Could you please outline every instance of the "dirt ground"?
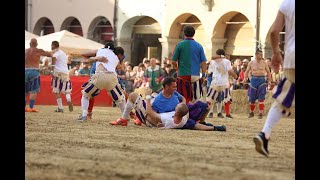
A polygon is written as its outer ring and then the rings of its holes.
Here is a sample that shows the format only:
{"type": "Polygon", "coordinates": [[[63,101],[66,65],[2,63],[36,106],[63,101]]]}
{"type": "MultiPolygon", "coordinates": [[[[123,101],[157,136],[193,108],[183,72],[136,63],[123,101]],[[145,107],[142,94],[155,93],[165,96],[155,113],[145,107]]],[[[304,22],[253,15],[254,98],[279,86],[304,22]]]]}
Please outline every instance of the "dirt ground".
{"type": "Polygon", "coordinates": [[[131,120],[127,127],[115,127],[107,123],[120,117],[120,109],[110,107],[94,107],[94,121],[80,123],[75,121],[81,111],[80,107],[74,107],[74,112],[68,112],[65,106],[65,113],[54,113],[56,106],[35,106],[41,111],[37,113],[26,113],[25,126],[26,133],[25,142],[26,149],[25,168],[26,179],[104,179],[116,179],[149,179],[185,179],[244,180],[270,179],[275,180],[295,179],[295,140],[294,119],[283,118],[274,129],[269,144],[270,157],[267,158],[257,153],[254,148],[253,137],[262,129],[265,119],[248,119],[246,114],[233,114],[234,119],[230,120],[226,119],[207,118],[207,122],[217,124],[225,124],[228,132],[185,130],[164,130],[134,125],[131,120]]]}

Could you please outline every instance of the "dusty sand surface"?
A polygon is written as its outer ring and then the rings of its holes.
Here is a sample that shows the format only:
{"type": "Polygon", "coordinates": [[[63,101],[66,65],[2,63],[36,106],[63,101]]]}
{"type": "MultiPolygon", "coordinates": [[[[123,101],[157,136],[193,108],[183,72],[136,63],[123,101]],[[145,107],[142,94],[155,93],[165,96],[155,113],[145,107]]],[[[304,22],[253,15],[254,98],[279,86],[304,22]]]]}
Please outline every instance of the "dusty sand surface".
{"type": "Polygon", "coordinates": [[[26,132],[25,141],[26,150],[25,167],[26,179],[109,179],[188,179],[233,180],[242,179],[251,180],[262,179],[278,180],[295,179],[295,140],[294,119],[283,118],[274,129],[269,144],[270,157],[266,158],[255,151],[253,137],[262,129],[265,119],[259,120],[255,117],[251,119],[247,119],[247,114],[232,114],[235,118],[231,120],[225,119],[207,118],[207,122],[218,124],[225,124],[228,132],[185,130],[163,130],[134,125],[131,120],[127,127],[117,127],[109,125],[109,121],[117,119],[120,115],[120,109],[108,107],[94,107],[94,121],[80,123],[75,121],[81,112],[80,107],[74,107],[74,112],[68,112],[65,106],[65,113],[54,113],[56,106],[35,106],[41,111],[37,113],[26,113],[25,128],[26,132]]]}

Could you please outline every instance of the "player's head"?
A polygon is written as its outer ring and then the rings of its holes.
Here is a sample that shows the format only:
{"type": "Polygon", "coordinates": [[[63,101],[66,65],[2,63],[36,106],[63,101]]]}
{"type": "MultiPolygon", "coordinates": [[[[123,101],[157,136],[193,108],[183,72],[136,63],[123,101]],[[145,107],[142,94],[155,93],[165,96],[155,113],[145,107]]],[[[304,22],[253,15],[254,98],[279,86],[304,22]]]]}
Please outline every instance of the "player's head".
{"type": "Polygon", "coordinates": [[[195,29],[191,26],[188,26],[188,25],[184,27],[183,30],[185,36],[188,37],[193,37],[195,33],[195,29]]]}
{"type": "Polygon", "coordinates": [[[175,110],[175,114],[179,117],[182,117],[186,115],[189,111],[188,106],[184,103],[180,103],[176,106],[175,110]]]}
{"type": "Polygon", "coordinates": [[[216,51],[216,55],[221,55],[225,56],[225,51],[223,49],[219,49],[216,51]]]}
{"type": "Polygon", "coordinates": [[[176,80],[175,78],[169,76],[169,77],[164,78],[162,85],[163,85],[163,90],[169,92],[167,93],[173,94],[176,89],[177,89],[177,85],[176,80]]]}
{"type": "Polygon", "coordinates": [[[115,50],[114,44],[110,42],[107,42],[104,47],[105,48],[109,49],[113,51],[115,50]]]}
{"type": "Polygon", "coordinates": [[[33,38],[31,39],[29,45],[30,43],[30,47],[37,47],[38,43],[37,45],[37,39],[33,38]]]}
{"type": "Polygon", "coordinates": [[[260,59],[258,60],[262,59],[263,53],[261,52],[263,51],[257,48],[255,54],[256,59],[260,59]]]}
{"type": "Polygon", "coordinates": [[[119,46],[115,48],[114,52],[118,57],[121,63],[125,58],[126,57],[124,53],[124,49],[121,47],[119,46]]]}
{"type": "Polygon", "coordinates": [[[53,50],[59,48],[59,42],[57,41],[52,41],[51,46],[52,51],[53,50]]]}

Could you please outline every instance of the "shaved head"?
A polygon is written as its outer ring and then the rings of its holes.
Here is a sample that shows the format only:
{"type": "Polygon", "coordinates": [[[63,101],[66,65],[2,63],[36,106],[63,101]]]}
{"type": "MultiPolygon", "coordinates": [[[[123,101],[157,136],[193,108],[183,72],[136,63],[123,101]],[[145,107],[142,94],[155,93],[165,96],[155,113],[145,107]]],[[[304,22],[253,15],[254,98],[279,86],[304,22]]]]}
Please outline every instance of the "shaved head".
{"type": "Polygon", "coordinates": [[[33,38],[30,40],[30,47],[37,47],[37,39],[33,38]]]}
{"type": "Polygon", "coordinates": [[[176,112],[178,116],[182,117],[186,115],[189,111],[188,106],[187,105],[183,103],[179,103],[176,108],[176,112]]]}

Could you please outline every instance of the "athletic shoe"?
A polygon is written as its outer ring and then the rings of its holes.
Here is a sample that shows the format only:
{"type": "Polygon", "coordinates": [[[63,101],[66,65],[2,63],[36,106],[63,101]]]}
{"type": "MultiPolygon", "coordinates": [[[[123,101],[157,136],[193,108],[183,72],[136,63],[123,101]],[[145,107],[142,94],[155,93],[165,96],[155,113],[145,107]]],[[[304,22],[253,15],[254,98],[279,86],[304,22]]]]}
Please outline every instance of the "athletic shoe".
{"type": "Polygon", "coordinates": [[[25,112],[38,112],[40,111],[34,108],[25,108],[25,112]]]}
{"type": "Polygon", "coordinates": [[[136,125],[140,125],[141,127],[142,123],[137,117],[134,121],[135,126],[136,125]]]}
{"type": "Polygon", "coordinates": [[[72,112],[73,110],[73,105],[71,101],[69,102],[68,103],[69,112],[72,112]]]}
{"type": "Polygon", "coordinates": [[[250,118],[254,117],[254,113],[252,112],[250,112],[248,116],[248,118],[250,118]]]}
{"type": "Polygon", "coordinates": [[[87,120],[87,116],[84,116],[80,115],[77,120],[79,122],[85,122],[87,120]]]}
{"type": "Polygon", "coordinates": [[[199,123],[207,126],[212,126],[214,125],[210,123],[206,123],[204,120],[204,122],[201,122],[199,123]]]}
{"type": "Polygon", "coordinates": [[[226,126],[225,125],[221,125],[219,126],[214,126],[213,132],[214,131],[226,131],[226,126]]]}
{"type": "Polygon", "coordinates": [[[258,119],[262,119],[263,117],[262,113],[259,113],[258,119]]]}
{"type": "Polygon", "coordinates": [[[227,118],[233,119],[233,115],[232,117],[230,113],[229,115],[226,115],[226,119],[227,118]]]}
{"type": "Polygon", "coordinates": [[[211,111],[208,116],[208,118],[213,118],[213,113],[211,111]]]}
{"type": "Polygon", "coordinates": [[[253,138],[254,144],[255,142],[255,147],[256,151],[260,153],[261,154],[265,155],[267,158],[269,154],[268,149],[268,141],[265,137],[265,134],[263,132],[259,132],[261,133],[257,133],[259,134],[253,138]]]}
{"type": "Polygon", "coordinates": [[[58,108],[53,112],[59,112],[63,113],[65,111],[62,109],[58,108]]]}
{"type": "Polygon", "coordinates": [[[115,121],[110,122],[111,125],[118,125],[127,126],[128,122],[128,120],[121,118],[120,118],[115,121]]]}
{"type": "Polygon", "coordinates": [[[223,118],[225,117],[221,114],[223,113],[219,113],[218,112],[217,117],[222,118],[223,118]]]}

